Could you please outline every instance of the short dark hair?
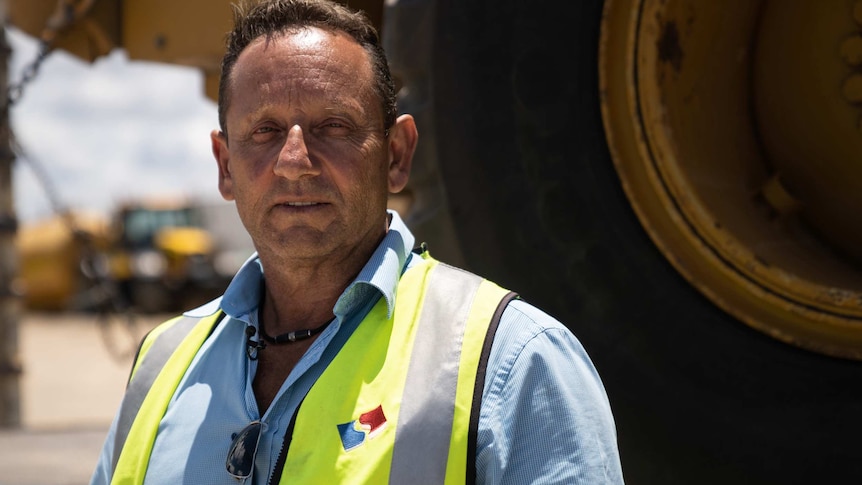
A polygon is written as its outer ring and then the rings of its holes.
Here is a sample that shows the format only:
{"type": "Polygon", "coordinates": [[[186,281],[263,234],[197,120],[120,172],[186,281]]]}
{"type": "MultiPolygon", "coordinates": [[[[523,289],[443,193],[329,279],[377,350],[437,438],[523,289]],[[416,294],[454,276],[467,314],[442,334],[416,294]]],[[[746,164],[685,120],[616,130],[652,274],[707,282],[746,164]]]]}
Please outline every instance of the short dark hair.
{"type": "Polygon", "coordinates": [[[241,5],[234,5],[234,28],[227,34],[225,54],[222,61],[218,94],[218,108],[219,124],[222,131],[227,133],[226,114],[230,99],[229,94],[230,74],[241,52],[254,40],[263,36],[269,37],[296,29],[311,27],[346,33],[358,43],[369,54],[376,83],[376,89],[381,102],[384,119],[384,129],[388,131],[394,125],[397,114],[397,104],[395,87],[384,51],[377,31],[364,12],[352,10],[342,4],[329,0],[266,0],[254,2],[249,7],[249,1],[245,0],[241,5]]]}

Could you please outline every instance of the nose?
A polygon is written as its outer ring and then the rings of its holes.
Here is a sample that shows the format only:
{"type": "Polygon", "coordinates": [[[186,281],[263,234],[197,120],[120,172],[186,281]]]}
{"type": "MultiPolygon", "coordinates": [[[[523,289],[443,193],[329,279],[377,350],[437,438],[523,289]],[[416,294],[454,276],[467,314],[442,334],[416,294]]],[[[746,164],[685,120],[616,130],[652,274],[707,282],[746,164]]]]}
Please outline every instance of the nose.
{"type": "Polygon", "coordinates": [[[311,161],[302,128],[298,125],[294,125],[288,131],[283,145],[279,153],[273,170],[276,175],[293,180],[297,180],[302,177],[312,175],[316,175],[320,173],[319,168],[311,161]]]}

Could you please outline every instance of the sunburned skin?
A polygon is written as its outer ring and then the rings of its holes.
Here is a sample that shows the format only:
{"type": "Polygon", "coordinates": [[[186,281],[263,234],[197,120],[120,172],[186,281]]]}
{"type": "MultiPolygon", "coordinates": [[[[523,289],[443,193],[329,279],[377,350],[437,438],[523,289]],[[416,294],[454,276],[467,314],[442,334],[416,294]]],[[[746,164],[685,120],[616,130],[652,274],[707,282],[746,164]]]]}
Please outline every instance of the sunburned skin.
{"type": "Polygon", "coordinates": [[[385,206],[389,191],[387,141],[384,136],[380,103],[374,102],[369,61],[364,50],[344,37],[315,29],[307,29],[296,33],[253,42],[240,56],[236,65],[231,104],[227,112],[228,150],[224,165],[223,196],[235,199],[241,216],[261,252],[289,252],[293,256],[324,258],[343,265],[346,249],[371,240],[370,248],[384,235],[385,206]]]}
{"type": "Polygon", "coordinates": [[[417,137],[414,120],[408,115],[400,115],[392,127],[384,127],[384,115],[368,52],[347,35],[310,27],[251,42],[238,57],[229,81],[230,93],[225,119],[226,133],[212,132],[212,145],[219,169],[219,189],[225,199],[235,201],[240,217],[254,242],[266,275],[265,305],[274,321],[266,327],[276,334],[316,326],[331,318],[331,309],[340,294],[361,269],[387,231],[387,203],[389,194],[401,191],[406,184],[417,137]]]}

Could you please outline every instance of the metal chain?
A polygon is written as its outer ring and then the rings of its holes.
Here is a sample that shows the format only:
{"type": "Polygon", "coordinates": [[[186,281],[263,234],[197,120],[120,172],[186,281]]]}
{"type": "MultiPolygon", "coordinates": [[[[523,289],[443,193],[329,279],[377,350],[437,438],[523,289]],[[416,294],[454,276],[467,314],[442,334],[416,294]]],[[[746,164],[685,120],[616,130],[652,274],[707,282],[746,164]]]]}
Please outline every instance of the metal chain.
{"type": "MultiPolygon", "coordinates": [[[[41,66],[54,48],[54,42],[64,29],[68,28],[87,14],[97,0],[58,0],[55,12],[47,21],[40,38],[38,55],[26,67],[19,82],[11,85],[7,88],[6,104],[1,109],[7,112],[3,118],[8,120],[8,111],[22,96],[25,87],[35,79],[41,66]]],[[[42,186],[53,212],[61,217],[73,235],[79,235],[83,232],[77,226],[67,206],[63,204],[55,187],[52,183],[44,165],[38,162],[32,157],[27,155],[15,135],[14,131],[10,129],[10,145],[17,159],[27,161],[38,183],[42,186]]]]}
{"type": "Polygon", "coordinates": [[[7,111],[23,97],[24,88],[34,80],[38,74],[40,68],[49,55],[53,52],[55,41],[61,33],[86,15],[95,3],[95,0],[82,0],[77,2],[73,0],[58,0],[57,7],[53,15],[48,19],[40,37],[37,55],[25,68],[19,81],[8,86],[7,91],[6,102],[2,109],[7,111]]]}
{"type": "MultiPolygon", "coordinates": [[[[69,213],[68,207],[62,202],[58,191],[53,183],[44,165],[25,152],[23,147],[18,141],[16,136],[12,132],[11,141],[12,150],[15,154],[17,159],[25,161],[29,166],[38,183],[42,188],[49,202],[52,212],[58,215],[64,216],[69,213]]],[[[76,229],[74,224],[70,224],[70,228],[74,233],[76,229]]],[[[66,223],[72,223],[68,219],[66,223]]]]}
{"type": "Polygon", "coordinates": [[[16,83],[10,84],[7,91],[6,109],[9,109],[19,101],[23,94],[25,87],[35,79],[42,64],[52,51],[51,43],[46,41],[40,41],[38,53],[34,60],[26,66],[22,73],[21,79],[16,83]]]}
{"type": "MultiPolygon", "coordinates": [[[[3,119],[8,121],[8,110],[23,97],[24,88],[36,78],[42,65],[53,50],[54,42],[61,32],[73,24],[92,7],[94,0],[86,0],[76,8],[72,0],[58,0],[57,6],[53,15],[48,19],[40,37],[37,55],[24,69],[20,80],[16,83],[11,83],[7,88],[6,102],[2,107],[3,119]]],[[[27,156],[10,126],[10,142],[13,153],[17,153],[17,158],[28,162],[37,180],[47,195],[53,212],[64,217],[67,223],[71,222],[66,215],[68,211],[61,202],[55,189],[43,166],[32,158],[27,156]]],[[[75,228],[70,226],[74,233],[75,228]]]]}
{"type": "Polygon", "coordinates": [[[108,271],[104,259],[104,251],[97,247],[95,238],[86,230],[80,226],[69,206],[63,203],[57,189],[44,165],[35,158],[28,154],[12,132],[11,145],[17,159],[25,161],[47,197],[53,213],[59,217],[80,249],[80,274],[86,282],[87,287],[81,291],[81,301],[86,303],[86,308],[96,312],[96,322],[104,346],[113,359],[119,363],[124,364],[133,356],[141,337],[137,323],[137,316],[127,298],[123,295],[117,282],[108,271]]]}
{"type": "MultiPolygon", "coordinates": [[[[81,273],[89,283],[84,295],[97,313],[97,323],[105,345],[114,360],[124,363],[134,354],[139,337],[136,325],[136,317],[111,276],[99,269],[100,250],[96,247],[94,239],[79,226],[68,206],[63,203],[44,165],[26,153],[10,128],[10,145],[17,159],[26,161],[46,195],[53,212],[61,218],[82,251],[80,265],[81,273]]],[[[83,17],[92,7],[96,0],[58,0],[57,9],[48,20],[40,38],[37,55],[24,69],[19,82],[8,85],[5,102],[1,108],[3,119],[8,120],[8,110],[21,99],[25,88],[37,77],[44,62],[53,51],[55,41],[62,32],[83,17]]]]}

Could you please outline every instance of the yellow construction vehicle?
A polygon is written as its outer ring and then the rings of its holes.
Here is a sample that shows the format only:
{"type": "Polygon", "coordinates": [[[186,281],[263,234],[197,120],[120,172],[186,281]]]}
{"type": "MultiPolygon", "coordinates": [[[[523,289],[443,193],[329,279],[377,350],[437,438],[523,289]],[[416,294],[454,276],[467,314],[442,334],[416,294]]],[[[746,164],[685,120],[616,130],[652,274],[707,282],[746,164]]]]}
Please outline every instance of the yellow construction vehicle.
{"type": "Polygon", "coordinates": [[[148,200],[122,204],[115,214],[111,224],[108,260],[109,274],[120,286],[122,295],[137,309],[144,312],[176,311],[215,296],[222,287],[214,266],[215,243],[209,231],[203,227],[200,215],[193,205],[181,200],[148,200]]]}
{"type": "Polygon", "coordinates": [[[16,287],[22,295],[24,306],[29,309],[55,311],[86,308],[92,305],[86,301],[86,289],[91,285],[82,262],[85,258],[96,253],[105,254],[108,248],[108,224],[104,217],[94,214],[68,213],[22,226],[16,233],[16,248],[19,258],[19,275],[16,287]]]}
{"type": "Polygon", "coordinates": [[[93,310],[99,308],[101,293],[90,290],[106,281],[116,285],[118,305],[146,313],[175,311],[204,302],[218,294],[225,286],[228,277],[216,271],[215,261],[217,247],[196,206],[186,201],[177,199],[148,199],[125,203],[117,208],[110,220],[95,215],[65,214],[22,227],[17,238],[17,246],[20,257],[20,279],[26,308],[43,310],[93,310]]]}
{"type": "MultiPolygon", "coordinates": [[[[403,107],[416,115],[421,137],[407,213],[411,225],[439,259],[459,263],[512,289],[557,316],[583,341],[601,373],[615,413],[626,480],[634,484],[847,483],[862,477],[860,452],[862,383],[862,18],[862,0],[433,0],[351,1],[378,22],[404,93],[403,107]]],[[[89,60],[120,46],[131,58],[198,66],[206,75],[206,92],[214,98],[224,33],[230,26],[230,0],[136,0],[60,1],[80,8],[56,9],[56,0],[20,0],[9,3],[11,22],[38,37],[53,11],[75,19],[53,43],[89,60]]]]}

